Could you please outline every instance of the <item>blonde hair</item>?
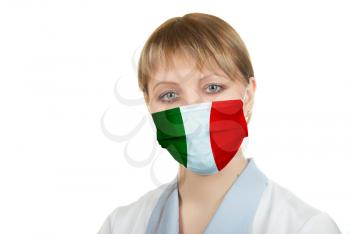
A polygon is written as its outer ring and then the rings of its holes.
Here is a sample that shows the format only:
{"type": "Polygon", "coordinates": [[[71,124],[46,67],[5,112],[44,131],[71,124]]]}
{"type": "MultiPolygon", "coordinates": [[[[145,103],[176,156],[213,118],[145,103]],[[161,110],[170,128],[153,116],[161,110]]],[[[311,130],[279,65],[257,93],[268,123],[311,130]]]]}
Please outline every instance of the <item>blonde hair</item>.
{"type": "Polygon", "coordinates": [[[141,52],[138,67],[138,81],[139,87],[143,93],[147,102],[149,101],[148,80],[155,75],[160,65],[167,68],[171,65],[174,54],[183,54],[188,55],[196,61],[197,67],[201,70],[203,65],[210,67],[217,66],[223,70],[230,79],[234,80],[238,80],[246,84],[250,82],[249,78],[254,76],[254,72],[248,51],[244,43],[237,32],[228,23],[216,16],[203,13],[190,13],[180,17],[174,17],[167,20],[159,26],[154,31],[147,40],[141,52]]]}

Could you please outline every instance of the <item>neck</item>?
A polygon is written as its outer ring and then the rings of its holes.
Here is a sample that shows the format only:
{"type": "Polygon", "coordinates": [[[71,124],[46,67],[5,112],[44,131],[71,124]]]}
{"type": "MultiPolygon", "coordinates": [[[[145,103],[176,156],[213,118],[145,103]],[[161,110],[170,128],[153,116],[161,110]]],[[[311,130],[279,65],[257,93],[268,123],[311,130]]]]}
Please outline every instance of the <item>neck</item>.
{"type": "Polygon", "coordinates": [[[180,164],[179,171],[177,176],[180,200],[181,202],[192,203],[203,203],[207,204],[211,202],[217,202],[223,198],[225,193],[234,182],[237,178],[239,174],[243,171],[247,163],[247,161],[244,157],[240,148],[235,156],[226,166],[226,167],[219,172],[215,174],[211,175],[199,175],[187,169],[180,164]]]}

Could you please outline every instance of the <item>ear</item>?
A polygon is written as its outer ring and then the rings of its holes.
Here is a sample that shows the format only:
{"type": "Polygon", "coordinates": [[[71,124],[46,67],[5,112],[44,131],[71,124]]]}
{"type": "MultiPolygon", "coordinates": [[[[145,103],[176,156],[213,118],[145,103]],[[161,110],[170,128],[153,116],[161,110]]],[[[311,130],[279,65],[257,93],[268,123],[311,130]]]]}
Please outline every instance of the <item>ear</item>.
{"type": "Polygon", "coordinates": [[[248,88],[247,92],[246,103],[244,107],[244,112],[247,116],[249,121],[252,111],[254,103],[254,98],[257,85],[256,86],[256,81],[254,77],[250,77],[249,80],[248,88]]]}
{"type": "Polygon", "coordinates": [[[249,80],[250,80],[249,85],[252,86],[248,89],[251,89],[252,92],[255,93],[257,85],[256,87],[256,81],[255,77],[250,77],[249,80]]]}

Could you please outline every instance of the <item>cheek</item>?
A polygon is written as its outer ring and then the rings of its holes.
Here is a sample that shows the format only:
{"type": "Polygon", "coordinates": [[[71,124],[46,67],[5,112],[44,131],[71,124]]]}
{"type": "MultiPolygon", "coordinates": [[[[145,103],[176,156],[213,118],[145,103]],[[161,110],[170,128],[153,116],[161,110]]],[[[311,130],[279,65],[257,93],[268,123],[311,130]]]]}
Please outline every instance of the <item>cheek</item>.
{"type": "Polygon", "coordinates": [[[153,93],[149,96],[149,99],[148,108],[153,114],[153,112],[157,112],[163,109],[163,104],[159,101],[158,96],[161,95],[155,92],[153,93]]]}
{"type": "Polygon", "coordinates": [[[166,109],[172,108],[177,106],[179,105],[173,104],[165,104],[160,102],[156,100],[152,100],[149,102],[148,109],[151,113],[156,112],[162,111],[166,109]]]}
{"type": "Polygon", "coordinates": [[[239,90],[233,87],[229,88],[227,88],[217,95],[216,95],[218,99],[225,100],[237,99],[241,99],[242,98],[239,92],[239,90]]]}
{"type": "Polygon", "coordinates": [[[151,113],[159,111],[161,107],[160,106],[157,102],[156,100],[152,99],[150,99],[148,105],[147,104],[148,109],[151,113]]]}
{"type": "Polygon", "coordinates": [[[149,108],[149,110],[151,113],[161,111],[163,109],[161,105],[153,104],[155,105],[150,105],[149,108]]]}

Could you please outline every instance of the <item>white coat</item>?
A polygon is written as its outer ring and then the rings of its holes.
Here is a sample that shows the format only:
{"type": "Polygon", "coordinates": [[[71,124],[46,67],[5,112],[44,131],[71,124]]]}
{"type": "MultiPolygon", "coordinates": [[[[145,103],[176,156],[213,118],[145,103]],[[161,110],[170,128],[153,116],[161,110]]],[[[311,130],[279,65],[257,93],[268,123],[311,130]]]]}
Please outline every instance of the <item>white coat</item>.
{"type": "MultiPolygon", "coordinates": [[[[205,230],[205,234],[224,233],[247,234],[339,234],[341,233],[335,222],[328,214],[309,205],[288,190],[267,177],[256,165],[253,158],[247,158],[248,162],[241,174],[229,189],[205,230]]],[[[179,205],[177,183],[177,175],[173,180],[147,192],[136,201],[125,206],[120,206],[116,208],[109,214],[100,228],[97,234],[142,234],[144,233],[179,234],[179,205]]]]}

